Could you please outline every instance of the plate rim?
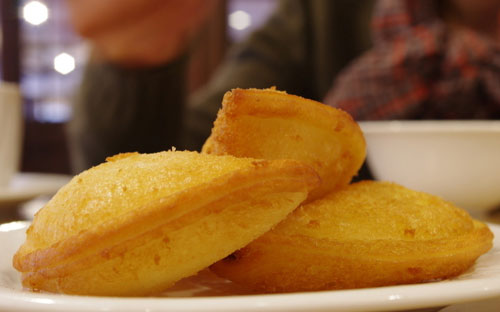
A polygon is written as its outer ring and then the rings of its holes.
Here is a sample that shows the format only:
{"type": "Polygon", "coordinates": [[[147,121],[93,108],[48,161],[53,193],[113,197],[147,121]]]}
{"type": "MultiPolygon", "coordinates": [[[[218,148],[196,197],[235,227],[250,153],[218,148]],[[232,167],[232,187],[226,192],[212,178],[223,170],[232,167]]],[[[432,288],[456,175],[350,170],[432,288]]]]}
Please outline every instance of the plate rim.
{"type": "Polygon", "coordinates": [[[469,134],[486,133],[490,133],[497,136],[500,131],[500,120],[368,120],[366,121],[359,121],[358,123],[365,135],[382,134],[386,135],[403,134],[442,134],[450,135],[454,134],[461,135],[465,133],[469,134]]]}

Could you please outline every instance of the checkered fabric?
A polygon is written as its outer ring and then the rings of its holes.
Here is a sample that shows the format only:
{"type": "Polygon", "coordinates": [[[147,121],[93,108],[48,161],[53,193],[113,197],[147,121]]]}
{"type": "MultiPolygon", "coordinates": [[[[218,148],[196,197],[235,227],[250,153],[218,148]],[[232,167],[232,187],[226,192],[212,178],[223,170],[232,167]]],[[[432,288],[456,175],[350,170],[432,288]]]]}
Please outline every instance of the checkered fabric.
{"type": "Polygon", "coordinates": [[[378,3],[373,16],[373,48],[357,59],[341,73],[324,100],[326,104],[346,110],[357,120],[398,119],[500,119],[500,43],[482,36],[470,30],[451,31],[440,17],[434,0],[383,0],[378,3]]]}

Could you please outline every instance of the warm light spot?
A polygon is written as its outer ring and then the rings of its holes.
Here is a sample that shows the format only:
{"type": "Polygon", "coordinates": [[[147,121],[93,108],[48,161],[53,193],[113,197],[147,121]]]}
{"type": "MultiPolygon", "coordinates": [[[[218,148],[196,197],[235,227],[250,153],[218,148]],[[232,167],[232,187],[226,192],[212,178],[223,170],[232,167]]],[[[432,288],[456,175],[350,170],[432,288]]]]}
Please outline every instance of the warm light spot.
{"type": "Polygon", "coordinates": [[[23,10],[23,17],[25,21],[33,25],[39,25],[43,23],[48,19],[49,15],[49,11],[47,6],[43,3],[39,1],[31,1],[24,5],[23,10]]]}
{"type": "Polygon", "coordinates": [[[64,75],[65,75],[71,72],[75,69],[75,58],[72,56],[66,53],[61,53],[54,58],[54,69],[58,72],[64,75]]]}
{"type": "Polygon", "coordinates": [[[238,11],[233,12],[229,15],[228,22],[229,26],[234,29],[239,30],[243,30],[249,27],[252,23],[250,14],[246,12],[241,10],[236,10],[238,11]]]}

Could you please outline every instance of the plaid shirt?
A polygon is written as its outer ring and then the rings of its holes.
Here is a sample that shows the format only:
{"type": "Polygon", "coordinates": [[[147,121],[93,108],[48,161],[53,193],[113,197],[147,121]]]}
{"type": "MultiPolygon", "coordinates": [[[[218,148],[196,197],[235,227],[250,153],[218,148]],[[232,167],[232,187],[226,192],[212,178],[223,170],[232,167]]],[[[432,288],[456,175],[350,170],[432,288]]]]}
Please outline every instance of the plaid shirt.
{"type": "Polygon", "coordinates": [[[438,16],[435,0],[381,0],[377,5],[373,19],[373,47],[342,72],[323,102],[347,111],[357,120],[395,119],[500,119],[500,45],[471,31],[450,32],[446,25],[438,16]]]}

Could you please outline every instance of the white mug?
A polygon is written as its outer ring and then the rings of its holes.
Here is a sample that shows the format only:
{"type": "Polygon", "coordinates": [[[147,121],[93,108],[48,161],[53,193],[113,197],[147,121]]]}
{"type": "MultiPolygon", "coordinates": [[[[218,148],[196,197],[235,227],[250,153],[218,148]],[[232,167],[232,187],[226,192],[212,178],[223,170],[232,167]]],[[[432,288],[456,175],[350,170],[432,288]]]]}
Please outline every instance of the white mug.
{"type": "Polygon", "coordinates": [[[21,155],[22,141],[22,104],[19,86],[13,83],[3,82],[0,81],[0,188],[7,186],[12,178],[19,169],[21,155]]]}

